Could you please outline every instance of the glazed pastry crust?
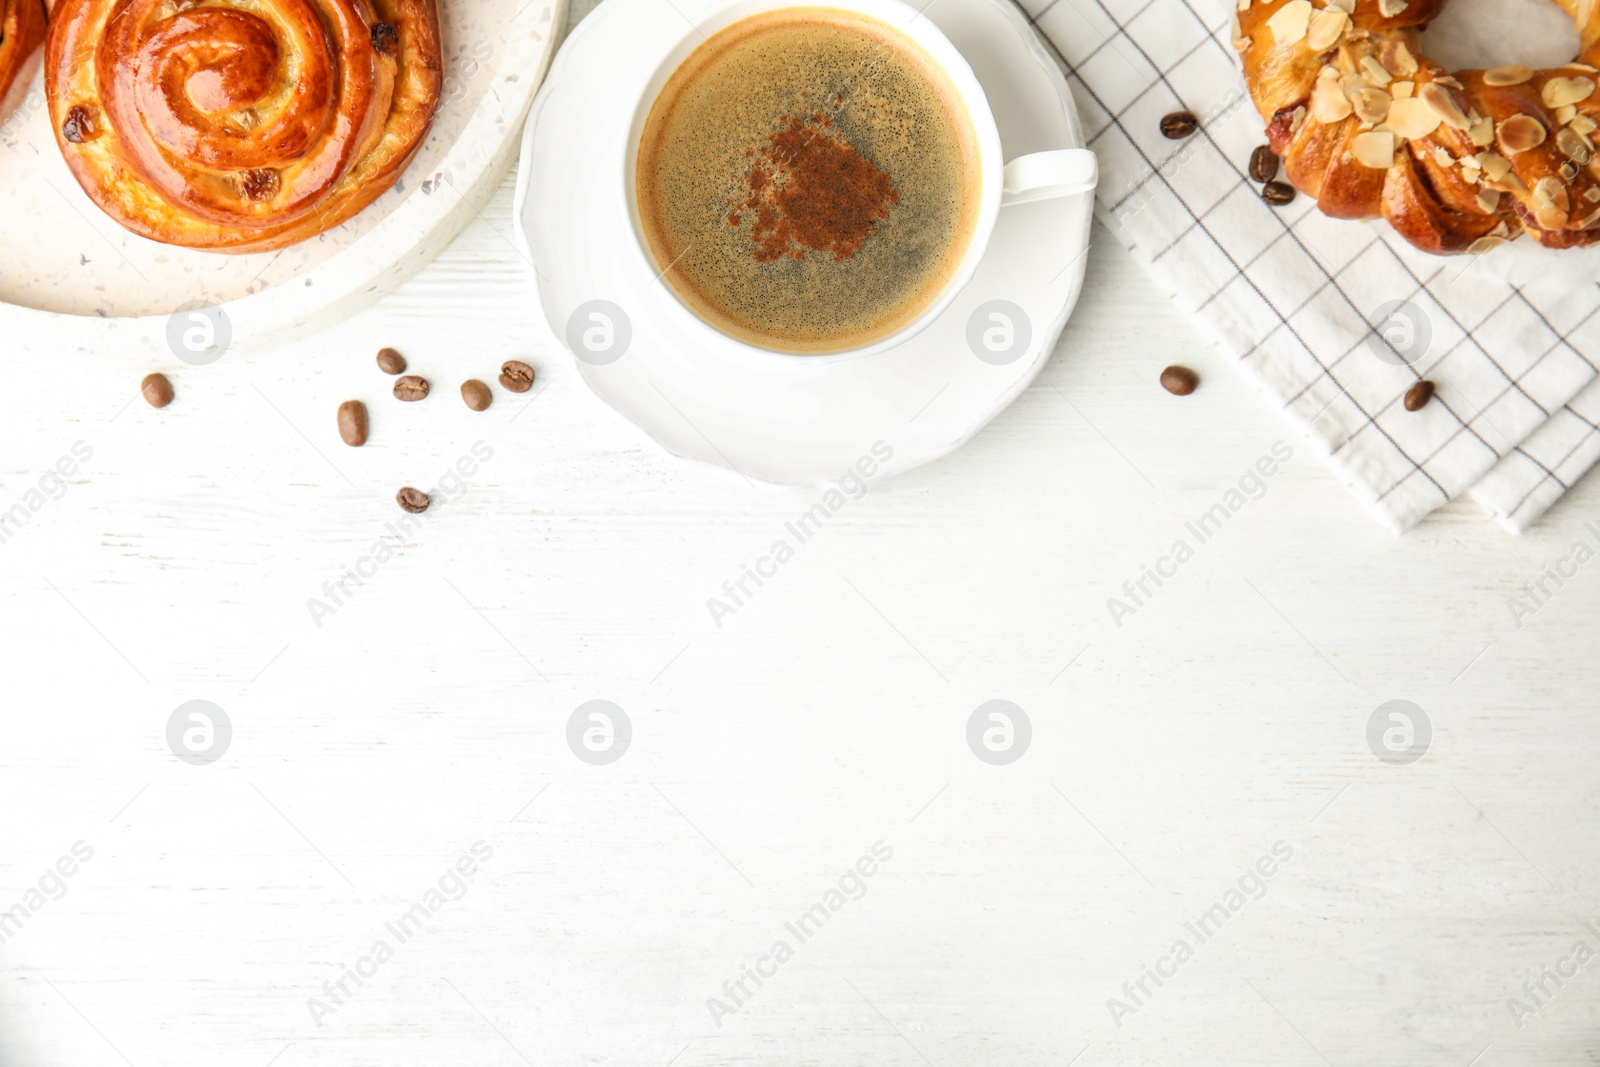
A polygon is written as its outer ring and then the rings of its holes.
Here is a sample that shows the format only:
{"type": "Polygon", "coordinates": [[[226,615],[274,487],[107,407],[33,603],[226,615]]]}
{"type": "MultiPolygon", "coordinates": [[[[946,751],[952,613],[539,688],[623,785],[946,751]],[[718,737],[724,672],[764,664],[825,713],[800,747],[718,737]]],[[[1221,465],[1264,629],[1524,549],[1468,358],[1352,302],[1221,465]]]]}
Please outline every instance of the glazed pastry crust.
{"type": "Polygon", "coordinates": [[[39,49],[46,36],[46,12],[42,0],[0,0],[0,125],[8,120],[25,97],[30,80],[39,63],[39,49]]]}
{"type": "Polygon", "coordinates": [[[353,216],[393,185],[424,141],[440,98],[442,71],[439,24],[434,0],[253,0],[235,5],[235,0],[55,0],[45,52],[45,88],[57,141],[81,188],[111,217],[136,234],[165,243],[232,253],[278,249],[329,230],[353,216]]]}
{"type": "Polygon", "coordinates": [[[1580,52],[1573,63],[1545,71],[1513,66],[1450,73],[1421,53],[1419,32],[1440,12],[1446,0],[1239,0],[1234,37],[1252,100],[1266,123],[1269,144],[1284,159],[1287,178],[1333,218],[1385,218],[1410,244],[1432,253],[1482,252],[1522,233],[1551,248],[1600,243],[1600,184],[1595,177],[1595,136],[1600,124],[1600,4],[1593,0],[1555,0],[1573,17],[1580,34],[1580,52]]]}

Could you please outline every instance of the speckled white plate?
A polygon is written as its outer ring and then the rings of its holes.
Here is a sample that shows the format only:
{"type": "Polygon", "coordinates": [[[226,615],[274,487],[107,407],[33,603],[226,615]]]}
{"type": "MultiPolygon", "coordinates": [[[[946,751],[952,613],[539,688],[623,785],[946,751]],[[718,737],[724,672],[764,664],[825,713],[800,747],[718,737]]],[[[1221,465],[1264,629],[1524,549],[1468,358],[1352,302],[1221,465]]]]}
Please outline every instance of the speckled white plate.
{"type": "Polygon", "coordinates": [[[518,132],[565,24],[567,0],[441,0],[446,75],[441,104],[427,141],[395,187],[342,227],[281,251],[238,256],[194,251],[151,242],[128,232],[106,217],[79,188],[55,145],[37,73],[20,109],[0,130],[0,184],[9,203],[4,238],[0,242],[0,331],[9,343],[52,354],[111,345],[134,351],[168,351],[169,318],[180,306],[215,305],[226,315],[234,348],[275,344],[358,311],[430,261],[483,206],[512,160],[518,132]]]}
{"type": "MultiPolygon", "coordinates": [[[[1093,194],[1004,207],[978,272],[947,310],[927,328],[889,351],[836,362],[787,359],[752,350],[707,352],[676,320],[669,295],[624,249],[635,240],[626,210],[618,210],[619,169],[628,129],[644,86],[708,0],[606,0],[566,41],[536,102],[523,141],[514,213],[519,234],[537,268],[538,297],[554,333],[576,354],[581,375],[600,397],[671,453],[773,483],[811,485],[836,479],[883,442],[867,466],[882,474],[897,473],[947,454],[969,440],[1028,386],[1051,352],[1082,286],[1093,194]],[[978,356],[986,332],[998,340],[1009,324],[1014,345],[978,356]],[[603,353],[584,349],[585,331],[613,346],[603,353]]],[[[1005,157],[1084,144],[1073,100],[1054,58],[1010,0],[937,0],[926,12],[971,64],[995,113],[1005,157]]]]}

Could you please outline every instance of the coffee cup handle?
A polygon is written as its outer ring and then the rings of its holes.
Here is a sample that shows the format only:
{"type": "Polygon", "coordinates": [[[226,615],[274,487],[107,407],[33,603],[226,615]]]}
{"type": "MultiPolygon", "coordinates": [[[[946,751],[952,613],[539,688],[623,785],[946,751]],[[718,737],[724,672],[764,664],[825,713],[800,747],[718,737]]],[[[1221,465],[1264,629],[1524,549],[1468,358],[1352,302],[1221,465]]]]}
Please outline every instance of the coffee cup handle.
{"type": "Polygon", "coordinates": [[[1034,153],[1018,157],[1006,164],[1003,171],[1003,190],[1001,207],[1090,192],[1096,187],[1098,176],[1097,158],[1092,151],[1085,149],[1063,149],[1034,153]]]}

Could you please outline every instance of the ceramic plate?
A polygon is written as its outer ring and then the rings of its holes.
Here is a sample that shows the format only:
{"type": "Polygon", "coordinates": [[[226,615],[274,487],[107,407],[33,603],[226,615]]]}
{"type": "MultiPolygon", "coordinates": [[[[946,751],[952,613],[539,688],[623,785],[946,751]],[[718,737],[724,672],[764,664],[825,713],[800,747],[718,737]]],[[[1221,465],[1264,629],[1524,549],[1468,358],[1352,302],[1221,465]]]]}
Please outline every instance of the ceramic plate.
{"type": "MultiPolygon", "coordinates": [[[[283,250],[242,256],[200,252],[159,244],[129,233],[105,216],[79,188],[56,147],[37,73],[19,109],[0,131],[0,173],[10,206],[0,256],[0,324],[9,342],[52,353],[104,345],[161,350],[169,348],[168,321],[181,305],[220,305],[235,345],[270,345],[349,314],[380,296],[434,257],[487,200],[512,159],[518,131],[565,23],[567,0],[442,0],[441,12],[446,72],[441,104],[428,139],[396,186],[344,226],[283,250]]],[[[178,316],[173,333],[180,340],[187,319],[178,316]]]]}

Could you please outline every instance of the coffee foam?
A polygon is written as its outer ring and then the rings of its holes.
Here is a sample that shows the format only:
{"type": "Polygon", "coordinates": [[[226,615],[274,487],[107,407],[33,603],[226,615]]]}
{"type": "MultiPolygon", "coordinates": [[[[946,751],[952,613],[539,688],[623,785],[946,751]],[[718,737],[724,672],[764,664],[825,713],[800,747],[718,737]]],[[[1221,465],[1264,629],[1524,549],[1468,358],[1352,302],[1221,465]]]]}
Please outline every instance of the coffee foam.
{"type": "Polygon", "coordinates": [[[886,24],[842,9],[797,7],[756,15],[720,31],[696,49],[670,77],[646,120],[639,150],[635,190],[641,219],[653,256],[680,297],[717,328],[751,344],[813,354],[857,347],[892,333],[915,317],[941,292],[963,259],[975,227],[980,198],[979,150],[970,120],[955,88],[920,46],[886,24]],[[815,251],[762,264],[755,256],[751,217],[737,207],[751,195],[747,180],[754,158],[788,120],[805,119],[818,134],[843,140],[889,177],[899,197],[858,250],[843,260],[815,251]],[[729,225],[730,212],[741,214],[740,225],[729,225]]]}

